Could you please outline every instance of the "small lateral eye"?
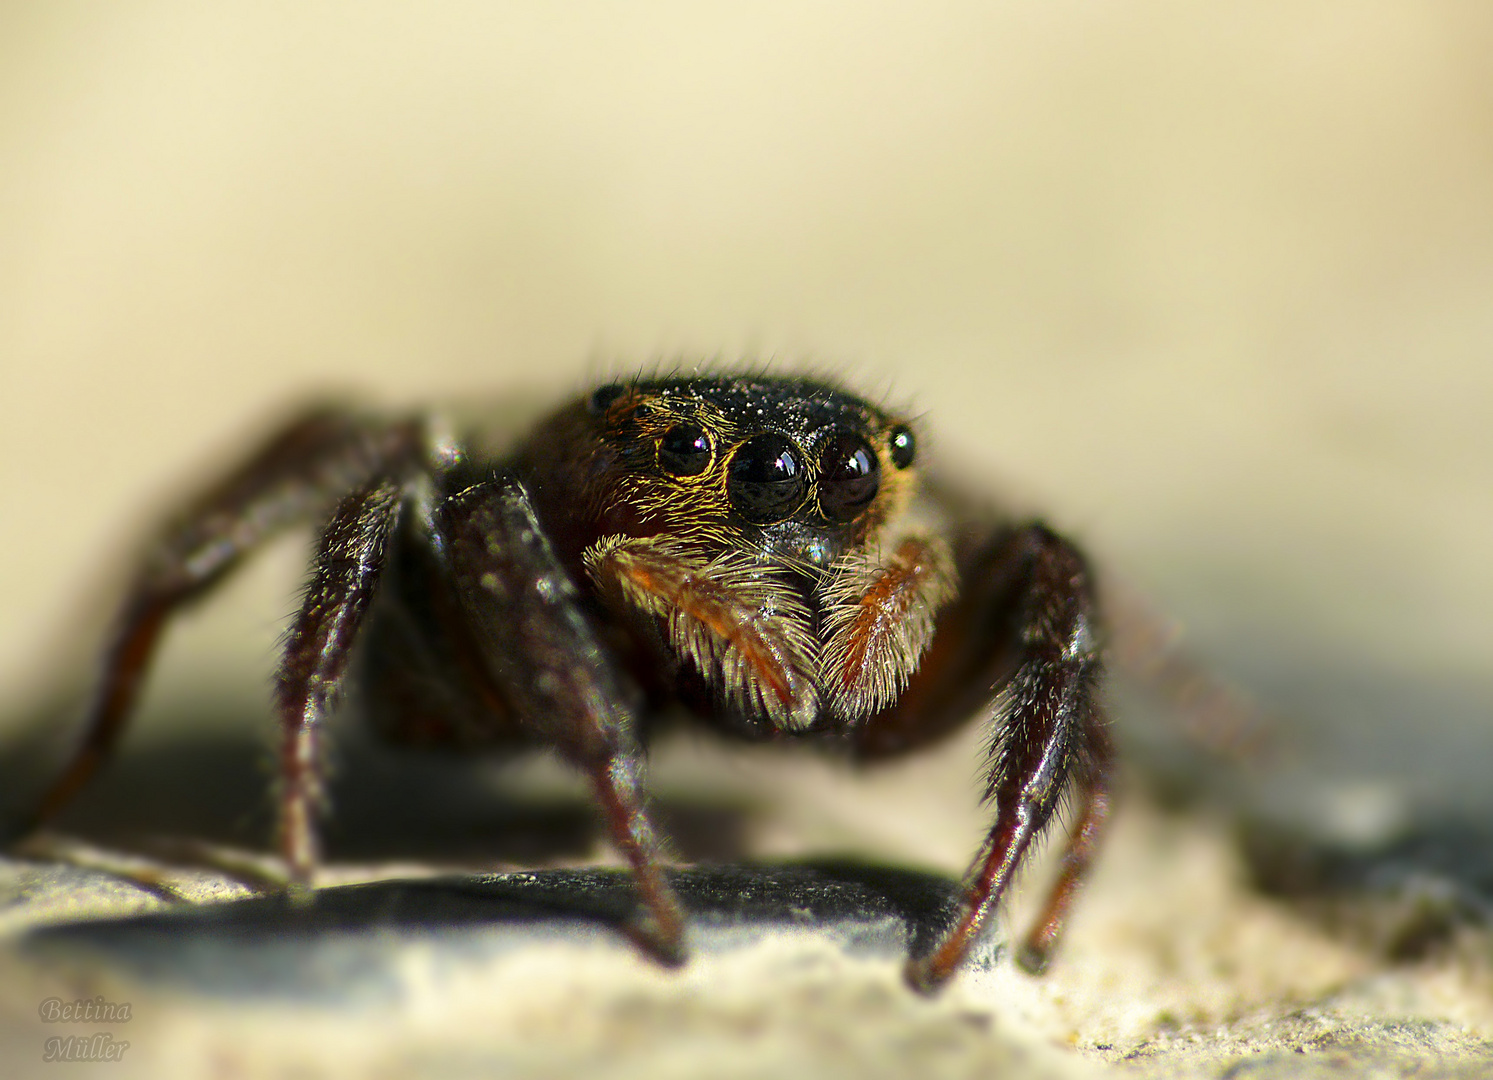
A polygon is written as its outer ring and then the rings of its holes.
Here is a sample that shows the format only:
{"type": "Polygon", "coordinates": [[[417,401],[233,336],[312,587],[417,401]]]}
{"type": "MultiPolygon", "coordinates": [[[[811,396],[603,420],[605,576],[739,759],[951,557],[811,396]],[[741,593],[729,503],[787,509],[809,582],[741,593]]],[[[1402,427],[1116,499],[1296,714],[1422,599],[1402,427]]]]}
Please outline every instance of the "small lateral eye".
{"type": "Polygon", "coordinates": [[[622,383],[609,383],[594,390],[589,399],[588,404],[589,410],[594,414],[599,415],[605,413],[610,406],[627,391],[622,383]]]}
{"type": "Polygon", "coordinates": [[[899,425],[892,430],[889,440],[890,455],[893,463],[898,469],[905,469],[914,461],[916,454],[916,441],[910,428],[905,425],[899,425]]]}
{"type": "Polygon", "coordinates": [[[658,462],[664,470],[674,475],[691,476],[700,474],[708,468],[712,460],[713,448],[709,435],[698,426],[690,423],[682,423],[668,429],[661,438],[658,449],[658,462]]]}
{"type": "Polygon", "coordinates": [[[854,519],[875,497],[878,491],[880,466],[876,455],[864,438],[848,432],[835,432],[822,443],[819,453],[819,503],[824,515],[834,521],[847,522],[854,519]]]}
{"type": "Polygon", "coordinates": [[[788,439],[780,435],[768,433],[752,437],[737,448],[730,463],[727,487],[730,500],[735,509],[752,523],[765,524],[781,520],[791,515],[803,501],[808,487],[800,450],[788,439]]]}

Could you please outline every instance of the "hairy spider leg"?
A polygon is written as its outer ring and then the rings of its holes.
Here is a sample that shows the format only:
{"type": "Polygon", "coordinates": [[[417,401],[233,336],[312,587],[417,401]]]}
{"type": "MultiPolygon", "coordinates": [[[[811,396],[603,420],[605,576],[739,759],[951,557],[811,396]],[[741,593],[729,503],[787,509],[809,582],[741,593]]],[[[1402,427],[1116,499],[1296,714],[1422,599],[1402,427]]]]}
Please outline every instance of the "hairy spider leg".
{"type": "Polygon", "coordinates": [[[284,528],[316,518],[346,493],[376,477],[402,475],[411,469],[423,452],[422,428],[414,421],[378,422],[325,406],[306,412],[272,437],[261,450],[209,491],[190,503],[161,530],[145,554],[116,617],[110,642],[104,653],[101,676],[87,712],[82,740],[21,831],[30,832],[60,811],[112,753],[127,724],[165,624],[175,611],[217,585],[247,554],[284,528]]]}
{"type": "Polygon", "coordinates": [[[1096,856],[1111,809],[1112,794],[1108,777],[1115,755],[1108,733],[1101,727],[1096,727],[1091,733],[1092,742],[1086,776],[1081,774],[1076,783],[1079,802],[1056,880],[1050,890],[1042,911],[1017,952],[1016,961],[1030,974],[1039,974],[1046,970],[1066,922],[1070,908],[1096,856]]]}
{"type": "Polygon", "coordinates": [[[1182,724],[1184,733],[1197,747],[1216,757],[1247,765],[1264,763],[1282,750],[1279,723],[1241,688],[1211,669],[1189,649],[1180,623],[1162,613],[1138,588],[1108,576],[1104,584],[1104,605],[1111,633],[1108,653],[1112,669],[1126,674],[1159,695],[1182,724]]]}
{"type": "Polygon", "coordinates": [[[317,743],[320,725],[336,706],[354,645],[374,599],[388,556],[390,537],[398,521],[408,484],[388,478],[375,481],[343,497],[319,540],[311,577],[300,611],[288,635],[276,683],[276,703],[281,725],[279,812],[280,845],[295,885],[307,886],[321,858],[314,821],[323,801],[323,783],[317,743]]]}
{"type": "Polygon", "coordinates": [[[909,961],[905,977],[918,991],[934,992],[954,974],[1067,790],[1077,793],[1079,809],[1060,873],[1040,920],[1019,952],[1024,967],[1040,971],[1058,938],[1071,901],[1092,863],[1109,809],[1112,748],[1096,697],[1101,668],[1093,584],[1081,554],[1070,544],[1041,524],[1002,531],[962,563],[965,596],[946,614],[927,658],[900,701],[856,732],[857,748],[864,758],[885,756],[943,736],[973,712],[982,711],[991,730],[986,798],[995,804],[996,818],[967,876],[958,914],[931,951],[909,961]]]}
{"type": "Polygon", "coordinates": [[[642,756],[634,717],[615,666],[583,608],[581,595],[542,531],[527,490],[512,472],[505,472],[443,500],[432,515],[437,544],[447,562],[456,595],[487,674],[508,705],[514,719],[556,750],[589,779],[614,844],[630,863],[641,903],[629,933],[650,953],[664,963],[677,964],[685,958],[683,909],[663,874],[658,840],[645,809],[642,756]]]}
{"type": "Polygon", "coordinates": [[[446,560],[432,534],[434,501],[442,497],[431,487],[417,492],[410,512],[402,516],[380,590],[380,598],[361,636],[361,669],[352,676],[362,692],[361,706],[372,729],[393,746],[483,751],[517,750],[535,745],[534,734],[515,721],[510,707],[491,680],[452,585],[446,560]]]}

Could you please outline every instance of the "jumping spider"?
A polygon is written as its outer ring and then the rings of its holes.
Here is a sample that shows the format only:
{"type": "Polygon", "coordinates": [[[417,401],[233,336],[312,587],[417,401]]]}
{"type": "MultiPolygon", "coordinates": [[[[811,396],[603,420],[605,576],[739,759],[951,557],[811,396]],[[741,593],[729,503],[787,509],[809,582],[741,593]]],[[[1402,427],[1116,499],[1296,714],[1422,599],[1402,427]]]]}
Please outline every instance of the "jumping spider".
{"type": "Polygon", "coordinates": [[[665,962],[682,960],[683,911],[664,876],[642,789],[639,717],[671,704],[727,733],[752,739],[807,738],[836,741],[863,760],[907,752],[975,719],[990,731],[987,793],[995,819],[966,879],[960,912],[929,952],[909,959],[905,976],[917,990],[933,991],[953,975],[1066,791],[1074,795],[1075,817],[1057,882],[1017,958],[1031,972],[1046,966],[1109,811],[1113,751],[1096,694],[1101,667],[1094,584],[1082,554],[1045,526],[979,520],[951,496],[920,488],[913,424],[831,385],[809,379],[719,376],[610,383],[553,413],[507,453],[441,435],[434,419],[322,409],[303,414],[160,533],[123,602],[81,746],[40,804],[38,820],[57,812],[111,752],[127,722],[162,628],[179,607],[217,585],[244,556],[286,525],[324,521],[303,603],[287,637],[274,691],[280,727],[279,841],[294,884],[308,886],[319,859],[315,816],[323,795],[317,742],[359,645],[372,722],[395,742],[473,746],[547,745],[587,777],[613,842],[631,864],[640,901],[632,931],[665,962]]]}

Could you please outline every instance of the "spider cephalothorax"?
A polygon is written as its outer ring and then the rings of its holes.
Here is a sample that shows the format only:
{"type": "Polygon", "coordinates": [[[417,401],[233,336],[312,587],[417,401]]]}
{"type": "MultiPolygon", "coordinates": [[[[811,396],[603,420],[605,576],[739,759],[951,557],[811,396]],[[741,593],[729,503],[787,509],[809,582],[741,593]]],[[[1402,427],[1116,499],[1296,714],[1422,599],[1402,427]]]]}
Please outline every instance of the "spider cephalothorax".
{"type": "Polygon", "coordinates": [[[954,593],[954,568],[947,544],[937,537],[898,532],[915,488],[915,440],[909,424],[835,388],[805,380],[717,379],[607,385],[557,416],[532,445],[567,443],[575,457],[537,455],[530,466],[534,491],[573,495],[577,460],[590,464],[589,527],[560,555],[591,579],[616,615],[642,614],[665,630],[670,654],[705,681],[746,730],[760,719],[775,728],[796,729],[862,720],[902,689],[931,640],[934,612],[954,593]]]}
{"type": "Polygon", "coordinates": [[[125,601],[82,749],[42,803],[43,817],[69,798],[119,737],[164,620],[278,528],[308,518],[325,521],[303,607],[288,637],[276,695],[282,730],[281,846],[295,882],[308,883],[318,859],[314,813],[322,795],[317,732],[343,687],[356,643],[372,721],[387,736],[409,742],[550,747],[590,778],[614,842],[632,863],[640,893],[637,937],[663,959],[681,957],[681,910],[662,874],[641,788],[640,710],[675,703],[723,731],[753,737],[827,737],[867,760],[913,749],[972,719],[991,730],[987,788],[996,819],[970,873],[960,916],[930,953],[909,961],[909,981],[928,990],[949,978],[1065,791],[1076,793],[1077,816],[1059,881],[1020,956],[1032,970],[1045,964],[1107,813],[1110,746],[1095,698],[1100,667],[1093,587],[1083,557],[1044,526],[972,519],[951,500],[919,491],[917,441],[910,422],[824,382],[753,375],[612,382],[551,414],[508,450],[490,455],[426,417],[379,418],[328,408],[307,413],[162,532],[125,601]]]}

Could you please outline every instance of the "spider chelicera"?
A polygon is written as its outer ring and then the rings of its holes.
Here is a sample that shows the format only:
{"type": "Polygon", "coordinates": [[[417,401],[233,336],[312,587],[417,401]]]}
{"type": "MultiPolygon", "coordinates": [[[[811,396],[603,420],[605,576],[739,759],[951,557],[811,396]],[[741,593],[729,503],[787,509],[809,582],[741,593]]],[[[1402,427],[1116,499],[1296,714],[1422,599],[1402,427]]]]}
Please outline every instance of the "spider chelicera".
{"type": "Polygon", "coordinates": [[[279,842],[293,885],[308,886],[319,860],[316,815],[322,799],[320,730],[349,676],[363,680],[372,723],[401,743],[549,747],[588,778],[612,841],[631,865],[639,900],[631,930],[648,951],[665,962],[682,961],[683,912],[663,873],[641,779],[640,718],[674,705],[702,723],[743,738],[829,740],[867,761],[914,750],[971,721],[990,731],[986,794],[994,820],[967,877],[958,913],[927,952],[909,959],[905,975],[916,989],[932,992],[952,976],[1066,792],[1076,809],[1057,880],[1016,958],[1034,973],[1046,966],[1109,813],[1113,751],[1097,696],[1101,665],[1093,576],[1075,546],[1039,523],[1012,524],[965,511],[963,501],[919,485],[917,438],[911,423],[823,381],[743,375],[612,382],[556,411],[504,453],[486,453],[422,415],[388,416],[327,407],[302,414],[156,536],[122,604],[81,746],[39,805],[38,821],[58,811],[106,757],[124,729],[164,624],[180,606],[215,586],[248,553],[287,525],[321,522],[310,584],[286,641],[274,693],[280,728],[279,842]]]}

